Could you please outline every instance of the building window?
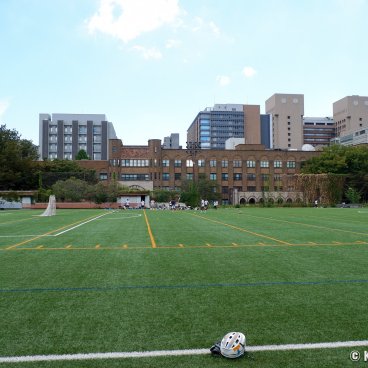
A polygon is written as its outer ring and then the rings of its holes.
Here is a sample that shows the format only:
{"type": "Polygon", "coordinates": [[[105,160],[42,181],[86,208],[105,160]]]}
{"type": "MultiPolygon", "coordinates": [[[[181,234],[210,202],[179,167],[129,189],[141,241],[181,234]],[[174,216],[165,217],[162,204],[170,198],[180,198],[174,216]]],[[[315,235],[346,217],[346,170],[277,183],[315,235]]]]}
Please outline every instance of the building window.
{"type": "Polygon", "coordinates": [[[253,160],[247,160],[247,168],[255,168],[256,166],[256,162],[253,160]]]}
{"type": "Polygon", "coordinates": [[[51,143],[53,144],[49,144],[49,152],[57,152],[57,144],[51,143]]]}
{"type": "Polygon", "coordinates": [[[187,180],[193,180],[193,173],[187,173],[186,176],[187,180]]]}
{"type": "Polygon", "coordinates": [[[101,143],[102,139],[101,141],[101,136],[99,135],[94,135],[93,138],[93,142],[97,143],[101,143]]]}
{"type": "Polygon", "coordinates": [[[127,159],[125,160],[121,160],[121,166],[124,167],[149,167],[149,160],[141,159],[127,159]]]}
{"type": "Polygon", "coordinates": [[[186,160],[186,167],[193,167],[193,161],[191,159],[187,159],[189,160],[186,160]]]}
{"type": "Polygon", "coordinates": [[[72,133],[72,126],[71,125],[68,125],[64,126],[64,133],[72,133]]]}
{"type": "Polygon", "coordinates": [[[94,152],[101,152],[101,144],[94,144],[93,147],[94,152]]]}
{"type": "Polygon", "coordinates": [[[233,167],[242,167],[242,161],[240,160],[234,160],[233,163],[233,167]]]}
{"type": "Polygon", "coordinates": [[[250,181],[255,181],[256,179],[256,175],[253,173],[248,173],[247,176],[247,180],[250,181]]]}
{"type": "Polygon", "coordinates": [[[198,167],[204,167],[205,165],[205,160],[203,159],[199,159],[198,162],[198,167]]]}
{"type": "Polygon", "coordinates": [[[282,161],[278,160],[275,160],[274,163],[274,168],[282,168],[282,161]]]}
{"type": "Polygon", "coordinates": [[[181,167],[181,160],[175,160],[174,163],[174,167],[181,167]]]}
{"type": "Polygon", "coordinates": [[[164,181],[168,181],[170,177],[169,174],[170,173],[163,173],[162,176],[162,180],[164,181]]]}
{"type": "Polygon", "coordinates": [[[269,166],[269,161],[263,160],[261,160],[260,165],[261,168],[268,168],[269,166]]]}
{"type": "Polygon", "coordinates": [[[162,159],[162,167],[169,167],[169,160],[168,159],[164,159],[163,161],[162,159]]]}
{"type": "Polygon", "coordinates": [[[51,153],[50,152],[49,157],[50,160],[57,159],[57,153],[51,153]]]}
{"type": "Polygon", "coordinates": [[[261,174],[261,180],[264,181],[269,181],[269,174],[261,174]]]}
{"type": "Polygon", "coordinates": [[[282,178],[280,174],[275,174],[274,177],[274,182],[281,182],[282,178]]]}
{"type": "Polygon", "coordinates": [[[222,192],[223,194],[227,194],[228,192],[228,187],[227,186],[223,186],[222,188],[222,192]]]}
{"type": "Polygon", "coordinates": [[[222,181],[227,181],[228,179],[228,173],[222,173],[221,175],[222,181]]]}
{"type": "Polygon", "coordinates": [[[148,181],[149,179],[149,174],[121,174],[121,180],[124,181],[148,181]]]}
{"type": "Polygon", "coordinates": [[[222,160],[222,168],[227,168],[228,166],[228,160],[222,160]]]}
{"type": "Polygon", "coordinates": [[[234,173],[233,177],[235,181],[236,180],[242,180],[242,173],[234,173]]]}
{"type": "Polygon", "coordinates": [[[217,174],[215,173],[210,173],[210,180],[214,180],[213,181],[217,180],[217,174]]]}
{"type": "Polygon", "coordinates": [[[93,126],[93,134],[101,134],[101,126],[93,126]]]}
{"type": "Polygon", "coordinates": [[[296,166],[296,162],[294,161],[287,161],[287,168],[295,168],[296,166]]]}
{"type": "Polygon", "coordinates": [[[85,135],[79,135],[78,138],[78,142],[87,142],[87,136],[85,135]]]}
{"type": "Polygon", "coordinates": [[[175,173],[174,176],[175,180],[181,180],[181,173],[175,173]]]}
{"type": "Polygon", "coordinates": [[[210,160],[210,167],[216,167],[217,165],[217,161],[215,160],[210,160]]]}
{"type": "Polygon", "coordinates": [[[106,173],[100,173],[99,175],[99,179],[102,180],[107,180],[108,178],[108,174],[106,173]]]}
{"type": "Polygon", "coordinates": [[[101,160],[101,153],[94,153],[93,156],[93,160],[101,160]]]}
{"type": "Polygon", "coordinates": [[[87,127],[85,126],[79,126],[78,132],[80,133],[78,134],[87,134],[87,127]]]}
{"type": "Polygon", "coordinates": [[[256,190],[256,186],[247,186],[247,191],[250,192],[255,192],[256,190]]]}

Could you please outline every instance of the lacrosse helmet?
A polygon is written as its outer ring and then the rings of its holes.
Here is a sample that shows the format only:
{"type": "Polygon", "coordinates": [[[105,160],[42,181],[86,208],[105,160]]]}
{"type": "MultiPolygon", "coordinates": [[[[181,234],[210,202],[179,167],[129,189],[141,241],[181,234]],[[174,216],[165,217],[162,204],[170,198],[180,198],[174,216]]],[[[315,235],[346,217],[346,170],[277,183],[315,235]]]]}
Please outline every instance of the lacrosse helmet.
{"type": "Polygon", "coordinates": [[[244,334],[240,332],[230,332],[225,335],[222,340],[220,346],[220,350],[222,355],[227,358],[237,358],[243,355],[244,355],[245,351],[246,339],[244,334]]]}

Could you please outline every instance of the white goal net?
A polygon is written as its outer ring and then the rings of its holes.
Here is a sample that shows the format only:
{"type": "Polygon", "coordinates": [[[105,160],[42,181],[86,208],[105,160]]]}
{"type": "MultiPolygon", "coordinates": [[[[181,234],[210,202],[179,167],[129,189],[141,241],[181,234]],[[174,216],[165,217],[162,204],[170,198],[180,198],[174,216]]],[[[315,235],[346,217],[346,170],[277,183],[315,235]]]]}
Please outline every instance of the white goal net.
{"type": "Polygon", "coordinates": [[[56,215],[56,200],[55,195],[50,195],[49,200],[48,206],[46,209],[40,216],[52,216],[56,215]]]}

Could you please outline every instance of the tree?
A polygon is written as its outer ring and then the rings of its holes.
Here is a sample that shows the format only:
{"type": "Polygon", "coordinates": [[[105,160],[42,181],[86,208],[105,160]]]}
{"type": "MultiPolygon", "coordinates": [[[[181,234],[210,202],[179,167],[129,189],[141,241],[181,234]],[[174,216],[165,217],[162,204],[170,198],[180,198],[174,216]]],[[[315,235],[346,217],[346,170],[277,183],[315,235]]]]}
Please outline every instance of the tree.
{"type": "Polygon", "coordinates": [[[38,163],[39,177],[39,188],[51,188],[53,184],[60,180],[66,180],[72,177],[88,182],[89,184],[93,184],[97,183],[96,172],[93,170],[82,169],[76,161],[55,159],[51,161],[47,160],[38,163]]]}
{"type": "Polygon", "coordinates": [[[37,169],[34,161],[38,159],[37,147],[29,140],[22,139],[16,130],[11,130],[6,128],[6,125],[0,125],[0,190],[23,190],[34,189],[37,184],[37,169]]]}
{"type": "Polygon", "coordinates": [[[301,170],[302,173],[307,174],[337,174],[345,176],[345,189],[351,188],[361,194],[363,200],[368,201],[368,146],[352,146],[332,145],[324,149],[320,156],[311,159],[305,162],[301,170]]]}
{"type": "Polygon", "coordinates": [[[52,186],[52,190],[55,195],[59,200],[64,201],[80,202],[81,200],[86,198],[91,190],[87,182],[82,180],[71,177],[64,181],[58,181],[52,186]]]}
{"type": "Polygon", "coordinates": [[[180,200],[190,206],[194,207],[198,206],[201,199],[206,199],[210,201],[213,200],[219,200],[220,196],[216,182],[209,180],[202,174],[199,177],[197,182],[192,181],[188,180],[182,183],[182,191],[180,196],[180,200]]]}
{"type": "Polygon", "coordinates": [[[199,205],[200,197],[197,184],[193,181],[188,180],[182,182],[182,191],[180,195],[180,201],[191,207],[196,207],[199,205]]]}
{"type": "Polygon", "coordinates": [[[84,149],[80,149],[82,150],[79,150],[75,158],[75,160],[90,160],[90,158],[87,153],[84,149]]]}
{"type": "Polygon", "coordinates": [[[179,196],[178,192],[168,191],[170,190],[155,189],[157,190],[152,191],[151,194],[152,199],[156,201],[157,202],[169,202],[169,201],[178,197],[180,197],[179,196]]]}
{"type": "Polygon", "coordinates": [[[359,203],[360,201],[361,196],[359,192],[355,189],[351,187],[348,187],[345,194],[346,197],[350,203],[359,203]]]}

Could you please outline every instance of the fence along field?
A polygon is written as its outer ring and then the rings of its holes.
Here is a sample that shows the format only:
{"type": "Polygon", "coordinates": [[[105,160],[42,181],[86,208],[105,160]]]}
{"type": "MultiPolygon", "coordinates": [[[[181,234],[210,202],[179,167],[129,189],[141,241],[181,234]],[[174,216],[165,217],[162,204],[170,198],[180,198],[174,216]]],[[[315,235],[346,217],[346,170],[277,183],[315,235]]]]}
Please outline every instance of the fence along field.
{"type": "MultiPolygon", "coordinates": [[[[36,211],[5,211],[0,213],[0,304],[7,317],[0,320],[0,357],[103,353],[111,352],[122,353],[160,351],[185,351],[189,349],[205,349],[227,332],[233,330],[245,331],[249,347],[272,345],[295,345],[342,342],[366,346],[367,309],[364,302],[367,297],[367,212],[352,209],[228,209],[201,211],[150,211],[58,210],[56,216],[41,218],[36,211]]],[[[295,366],[296,355],[314,363],[326,356],[333,366],[348,364],[350,348],[337,345],[334,349],[315,350],[312,355],[308,349],[295,355],[291,351],[270,355],[266,352],[254,351],[251,366],[265,366],[269,360],[274,363],[280,360],[281,366],[295,366]]],[[[173,366],[173,360],[206,367],[214,366],[212,358],[206,354],[197,355],[173,357],[143,357],[152,366],[173,366]]],[[[125,366],[141,366],[129,354],[124,361],[125,366]]],[[[118,364],[122,357],[111,357],[111,364],[118,364]]],[[[87,365],[95,364],[99,361],[90,360],[87,365]]],[[[82,361],[72,366],[84,366],[82,361]]]]}

